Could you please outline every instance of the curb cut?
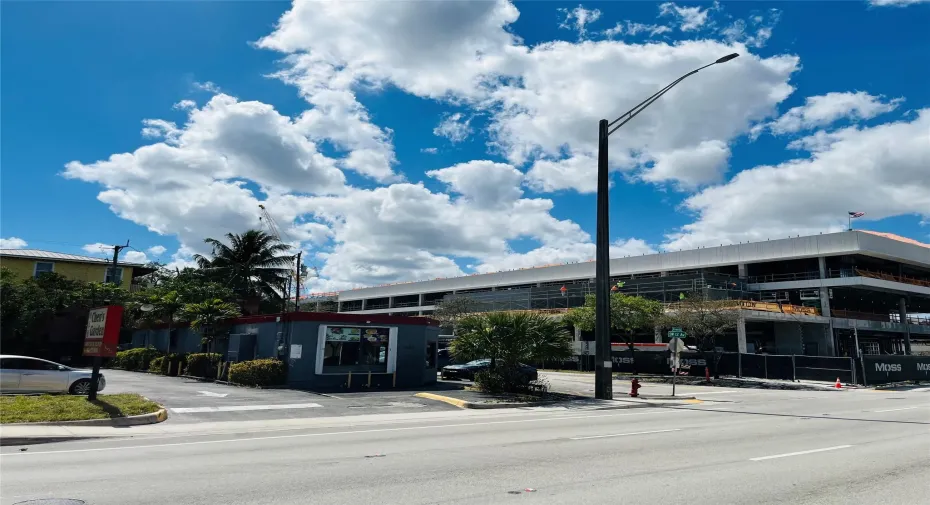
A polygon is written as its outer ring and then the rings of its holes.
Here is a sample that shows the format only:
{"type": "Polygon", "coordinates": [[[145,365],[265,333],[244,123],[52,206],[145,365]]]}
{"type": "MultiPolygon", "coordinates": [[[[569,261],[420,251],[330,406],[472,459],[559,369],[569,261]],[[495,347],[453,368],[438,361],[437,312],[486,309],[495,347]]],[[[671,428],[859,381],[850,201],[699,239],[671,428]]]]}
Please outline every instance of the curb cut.
{"type": "Polygon", "coordinates": [[[7,426],[101,426],[120,427],[160,423],[165,421],[168,417],[167,409],[163,408],[151,413],[125,417],[101,419],[53,422],[19,423],[12,423],[7,426]]]}

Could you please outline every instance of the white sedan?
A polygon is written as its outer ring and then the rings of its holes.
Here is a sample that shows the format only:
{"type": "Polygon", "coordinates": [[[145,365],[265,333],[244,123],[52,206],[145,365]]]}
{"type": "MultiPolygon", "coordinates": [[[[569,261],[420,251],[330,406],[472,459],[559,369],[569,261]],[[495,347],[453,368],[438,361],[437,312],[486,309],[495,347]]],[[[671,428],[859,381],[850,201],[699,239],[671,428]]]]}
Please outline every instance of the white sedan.
{"type": "MultiPolygon", "coordinates": [[[[76,395],[88,395],[91,384],[91,370],[76,369],[57,363],[33,357],[13,355],[0,355],[0,393],[68,393],[76,395]]],[[[107,383],[101,373],[98,383],[98,391],[102,391],[107,383]]]]}

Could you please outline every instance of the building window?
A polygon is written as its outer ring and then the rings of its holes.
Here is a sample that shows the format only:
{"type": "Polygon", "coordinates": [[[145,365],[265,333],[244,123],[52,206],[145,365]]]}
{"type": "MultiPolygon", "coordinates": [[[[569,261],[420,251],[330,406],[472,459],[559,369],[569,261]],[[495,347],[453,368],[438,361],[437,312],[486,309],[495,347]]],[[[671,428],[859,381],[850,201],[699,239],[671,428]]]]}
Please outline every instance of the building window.
{"type": "Polygon", "coordinates": [[[113,283],[118,285],[122,284],[122,279],[123,269],[120,267],[107,267],[104,280],[104,283],[113,283]]]}
{"type": "Polygon", "coordinates": [[[34,270],[34,277],[38,278],[40,274],[45,273],[49,273],[54,272],[54,263],[50,262],[36,262],[34,270]]]}
{"type": "Polygon", "coordinates": [[[386,372],[388,355],[389,339],[390,328],[348,327],[331,326],[325,329],[325,343],[323,349],[323,373],[336,373],[354,371],[386,372]]]}

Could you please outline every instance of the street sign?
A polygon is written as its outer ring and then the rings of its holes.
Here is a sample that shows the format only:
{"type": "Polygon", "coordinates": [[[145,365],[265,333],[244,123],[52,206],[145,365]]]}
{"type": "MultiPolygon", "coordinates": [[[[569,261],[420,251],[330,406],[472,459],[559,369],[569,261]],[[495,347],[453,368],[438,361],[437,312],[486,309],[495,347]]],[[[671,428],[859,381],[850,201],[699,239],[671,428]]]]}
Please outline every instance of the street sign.
{"type": "Polygon", "coordinates": [[[677,328],[673,328],[668,332],[668,336],[670,339],[681,338],[685,338],[688,334],[680,328],[675,327],[677,328]]]}
{"type": "Polygon", "coordinates": [[[667,349],[676,355],[684,350],[685,350],[685,346],[681,338],[673,337],[667,345],[667,349]]]}
{"type": "Polygon", "coordinates": [[[114,305],[97,308],[90,310],[87,323],[83,351],[83,356],[106,357],[112,357],[116,355],[123,311],[123,306],[114,305]]]}

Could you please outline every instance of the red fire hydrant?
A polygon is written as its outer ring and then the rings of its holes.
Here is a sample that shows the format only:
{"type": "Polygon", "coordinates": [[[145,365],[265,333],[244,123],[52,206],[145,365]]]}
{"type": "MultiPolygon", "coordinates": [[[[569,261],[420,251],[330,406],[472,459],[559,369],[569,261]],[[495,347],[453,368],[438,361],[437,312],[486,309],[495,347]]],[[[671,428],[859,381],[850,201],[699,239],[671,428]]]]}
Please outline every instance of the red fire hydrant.
{"type": "Polygon", "coordinates": [[[629,394],[629,396],[634,397],[638,397],[638,390],[641,386],[637,378],[633,378],[631,382],[631,390],[629,394]]]}

